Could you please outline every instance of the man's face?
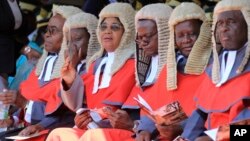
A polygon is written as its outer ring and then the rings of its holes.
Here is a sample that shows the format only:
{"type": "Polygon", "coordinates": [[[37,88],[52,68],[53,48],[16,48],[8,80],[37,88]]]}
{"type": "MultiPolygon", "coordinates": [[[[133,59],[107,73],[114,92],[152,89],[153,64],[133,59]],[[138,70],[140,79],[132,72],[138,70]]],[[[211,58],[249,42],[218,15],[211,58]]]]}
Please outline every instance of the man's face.
{"type": "Polygon", "coordinates": [[[218,15],[217,28],[216,26],[217,31],[218,29],[219,39],[222,45],[225,49],[232,50],[237,50],[242,47],[247,41],[247,25],[245,20],[240,10],[234,10],[233,11],[229,11],[223,12],[218,15]]]}
{"type": "Polygon", "coordinates": [[[156,23],[152,20],[140,20],[136,23],[138,24],[137,29],[137,39],[136,41],[140,49],[141,48],[142,48],[146,55],[150,57],[158,54],[158,35],[156,23]]]}
{"type": "Polygon", "coordinates": [[[69,48],[71,48],[76,47],[78,52],[81,48],[80,56],[79,56],[81,60],[86,58],[87,54],[88,45],[90,36],[89,33],[88,33],[86,28],[73,28],[71,29],[70,30],[70,34],[68,33],[66,34],[67,44],[69,48]]]}
{"type": "Polygon", "coordinates": [[[176,25],[175,26],[175,43],[177,47],[177,48],[181,53],[183,55],[186,57],[188,57],[199,35],[200,31],[200,27],[202,22],[198,20],[194,19],[190,20],[188,20],[181,22],[176,25]]]}
{"type": "Polygon", "coordinates": [[[60,49],[61,49],[61,45],[63,37],[62,31],[65,20],[61,15],[57,14],[56,15],[50,18],[47,28],[47,30],[44,36],[44,40],[45,49],[47,52],[54,53],[59,53],[60,49]]]}

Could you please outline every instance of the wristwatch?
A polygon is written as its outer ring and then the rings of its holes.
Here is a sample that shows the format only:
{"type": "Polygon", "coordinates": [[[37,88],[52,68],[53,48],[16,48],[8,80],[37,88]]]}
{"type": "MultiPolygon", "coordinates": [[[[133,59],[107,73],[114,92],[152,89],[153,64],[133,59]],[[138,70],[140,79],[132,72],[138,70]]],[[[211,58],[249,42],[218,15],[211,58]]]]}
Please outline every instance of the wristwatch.
{"type": "Polygon", "coordinates": [[[31,48],[28,46],[27,45],[24,49],[24,53],[27,54],[31,51],[31,48]]]}

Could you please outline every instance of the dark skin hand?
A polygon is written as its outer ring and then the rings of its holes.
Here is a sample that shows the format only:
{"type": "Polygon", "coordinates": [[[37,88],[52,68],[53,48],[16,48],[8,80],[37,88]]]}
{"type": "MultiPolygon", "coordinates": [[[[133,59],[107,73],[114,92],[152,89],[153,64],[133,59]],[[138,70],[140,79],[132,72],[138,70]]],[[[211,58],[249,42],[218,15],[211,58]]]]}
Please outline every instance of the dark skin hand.
{"type": "Polygon", "coordinates": [[[0,120],[0,128],[9,127],[13,125],[14,121],[13,120],[9,118],[10,119],[4,119],[0,120]]]}
{"type": "Polygon", "coordinates": [[[2,101],[2,103],[6,105],[15,104],[15,102],[17,98],[17,91],[13,91],[5,89],[4,89],[2,93],[1,91],[0,97],[0,101],[2,101]]]}
{"type": "Polygon", "coordinates": [[[4,89],[2,93],[0,95],[0,102],[1,100],[3,104],[6,105],[15,105],[22,108],[23,107],[25,107],[27,100],[17,91],[4,89]]]}
{"type": "Polygon", "coordinates": [[[176,138],[177,136],[181,134],[183,130],[181,126],[177,124],[175,125],[170,125],[166,126],[164,125],[160,125],[156,124],[156,127],[160,134],[162,138],[163,139],[172,140],[176,138]]]}
{"type": "MultiPolygon", "coordinates": [[[[195,141],[212,141],[212,139],[207,136],[203,136],[196,138],[195,141]]],[[[225,139],[225,141],[226,141],[226,140],[225,139]]]]}
{"type": "Polygon", "coordinates": [[[150,141],[151,135],[151,133],[147,131],[141,131],[140,133],[136,135],[136,139],[134,140],[139,141],[150,141]]]}
{"type": "Polygon", "coordinates": [[[21,136],[27,136],[35,133],[41,131],[45,129],[40,125],[38,124],[34,125],[31,125],[22,130],[19,134],[21,136]]]}
{"type": "Polygon", "coordinates": [[[79,115],[76,115],[74,121],[75,121],[75,125],[80,129],[86,129],[86,128],[88,124],[89,123],[93,120],[92,119],[90,115],[90,112],[89,111],[85,111],[79,115]]]}
{"type": "Polygon", "coordinates": [[[64,54],[65,60],[65,62],[61,70],[61,76],[64,82],[65,85],[66,83],[66,86],[65,86],[67,89],[71,87],[75,78],[77,71],[76,72],[76,67],[79,62],[80,58],[80,54],[81,50],[80,48],[78,52],[76,48],[77,47],[73,47],[71,48],[66,50],[64,54]]]}
{"type": "Polygon", "coordinates": [[[113,128],[117,128],[122,129],[133,131],[134,121],[131,119],[126,111],[118,109],[114,112],[111,110],[104,110],[104,111],[107,115],[111,125],[112,125],[113,128]]]}

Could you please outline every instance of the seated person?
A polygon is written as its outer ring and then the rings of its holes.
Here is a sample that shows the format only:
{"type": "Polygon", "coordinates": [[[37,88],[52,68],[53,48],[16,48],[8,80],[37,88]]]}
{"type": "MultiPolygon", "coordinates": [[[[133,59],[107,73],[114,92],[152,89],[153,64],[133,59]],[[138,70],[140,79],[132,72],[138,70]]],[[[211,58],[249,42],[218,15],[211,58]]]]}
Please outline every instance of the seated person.
{"type": "MultiPolygon", "coordinates": [[[[102,112],[102,108],[108,106],[115,111],[115,110],[120,109],[123,104],[131,92],[132,89],[135,84],[135,78],[134,74],[135,70],[134,57],[135,45],[134,38],[135,40],[134,17],[135,12],[130,4],[122,3],[113,3],[108,5],[101,11],[97,29],[97,36],[101,45],[101,49],[91,57],[87,65],[87,73],[82,76],[82,80],[77,74],[75,69],[67,64],[65,64],[62,70],[62,82],[63,88],[62,95],[69,95],[73,101],[70,103],[76,103],[76,105],[67,105],[76,111],[82,105],[82,103],[86,104],[88,109],[100,109],[102,112]]],[[[70,141],[79,140],[83,136],[87,128],[87,125],[91,122],[93,123],[91,118],[89,112],[85,111],[75,117],[75,123],[78,128],[60,128],[53,131],[48,136],[47,140],[72,140],[70,141]]],[[[106,119],[97,123],[100,128],[109,127],[113,127],[114,125],[106,119]]],[[[131,135],[131,131],[123,136],[131,135]]],[[[113,128],[123,128],[121,126],[113,128]]]]}
{"type": "Polygon", "coordinates": [[[208,62],[209,57],[211,53],[211,44],[210,39],[211,35],[210,30],[210,26],[206,18],[205,13],[199,6],[193,3],[184,2],[182,3],[174,9],[169,19],[170,37],[167,53],[166,63],[159,75],[159,77],[153,86],[147,89],[144,93],[140,94],[150,106],[153,111],[157,110],[162,107],[173,103],[174,102],[178,102],[182,110],[171,116],[167,116],[166,120],[162,115],[158,118],[154,117],[151,119],[151,114],[141,110],[141,118],[137,130],[136,140],[141,141],[155,139],[171,141],[183,131],[185,118],[191,114],[195,108],[195,104],[193,100],[194,94],[202,80],[204,79],[205,75],[204,71],[208,62]]]}
{"type": "Polygon", "coordinates": [[[60,85],[59,80],[60,73],[60,69],[62,66],[62,62],[64,59],[64,48],[61,49],[61,45],[63,37],[62,31],[65,20],[70,16],[75,14],[81,12],[81,10],[75,7],[71,6],[60,6],[53,9],[53,15],[50,19],[48,24],[47,31],[44,37],[45,42],[44,45],[44,51],[42,56],[39,60],[37,65],[26,80],[20,85],[20,90],[13,94],[13,90],[8,92],[3,96],[6,99],[1,99],[4,104],[14,104],[23,108],[27,105],[27,109],[25,115],[25,120],[30,124],[18,134],[22,135],[29,135],[36,132],[46,129],[50,129],[59,126],[73,126],[73,121],[74,113],[70,112],[62,103],[60,99],[51,99],[58,94],[60,85]]]}
{"type": "Polygon", "coordinates": [[[195,98],[196,100],[196,109],[190,117],[184,130],[182,137],[192,141],[196,139],[199,140],[199,137],[204,135],[205,130],[213,129],[240,120],[249,119],[250,114],[249,107],[250,90],[249,85],[250,75],[249,70],[250,66],[249,59],[249,46],[248,42],[249,32],[249,13],[250,5],[248,0],[240,0],[236,1],[232,0],[223,0],[216,5],[213,18],[214,26],[213,25],[214,36],[217,31],[222,48],[221,52],[217,53],[215,38],[213,37],[214,44],[213,45],[213,56],[212,63],[206,70],[207,74],[197,91],[195,98]]]}
{"type": "Polygon", "coordinates": [[[172,8],[164,4],[149,4],[138,11],[135,17],[135,24],[137,33],[136,42],[137,43],[136,50],[136,56],[135,60],[136,64],[136,84],[133,89],[126,101],[122,106],[122,110],[118,110],[115,112],[108,113],[108,116],[113,127],[118,127],[122,124],[122,129],[112,129],[108,128],[102,129],[93,129],[86,132],[82,138],[82,140],[96,140],[101,141],[110,140],[120,140],[131,139],[131,135],[133,134],[134,122],[136,124],[135,120],[139,120],[139,108],[134,98],[139,93],[153,86],[156,80],[158,79],[159,73],[165,63],[167,57],[166,54],[167,46],[169,39],[169,28],[167,24],[169,18],[172,11],[172,8]],[[131,112],[138,113],[137,117],[130,118],[131,112]],[[120,134],[124,134],[121,139],[120,134]],[[126,137],[125,135],[129,135],[126,137]]]}

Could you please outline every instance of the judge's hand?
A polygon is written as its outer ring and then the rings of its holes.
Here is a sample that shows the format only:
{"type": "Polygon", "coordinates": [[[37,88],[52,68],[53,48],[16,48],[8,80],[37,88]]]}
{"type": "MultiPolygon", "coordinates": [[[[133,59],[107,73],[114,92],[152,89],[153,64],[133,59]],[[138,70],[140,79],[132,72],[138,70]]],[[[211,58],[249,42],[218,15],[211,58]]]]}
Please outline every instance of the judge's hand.
{"type": "Polygon", "coordinates": [[[90,115],[89,111],[84,111],[84,112],[78,115],[78,113],[76,116],[74,120],[75,121],[75,125],[80,129],[86,129],[86,128],[88,124],[89,123],[93,120],[92,119],[90,115]]]}
{"type": "Polygon", "coordinates": [[[150,141],[151,135],[151,133],[147,131],[142,131],[136,135],[136,141],[150,141]]]}
{"type": "MultiPolygon", "coordinates": [[[[203,136],[196,138],[195,141],[213,141],[210,137],[206,136],[203,136]]],[[[217,140],[220,141],[230,141],[228,140],[217,140]]]]}
{"type": "Polygon", "coordinates": [[[105,112],[107,114],[108,118],[109,119],[111,124],[113,128],[117,128],[122,129],[133,131],[134,121],[131,119],[126,111],[118,109],[118,111],[117,109],[114,113],[113,111],[105,112]]]}
{"type": "MultiPolygon", "coordinates": [[[[219,127],[216,137],[216,141],[230,141],[230,125],[223,125],[219,126],[219,127]]],[[[236,125],[246,125],[249,123],[244,123],[244,121],[240,121],[242,122],[238,122],[236,125]]]]}
{"type": "Polygon", "coordinates": [[[72,67],[74,67],[76,69],[78,64],[80,63],[82,57],[80,56],[82,56],[81,53],[81,48],[78,50],[76,45],[72,44],[68,50],[67,51],[68,53],[64,55],[69,56],[72,67]]]}
{"type": "Polygon", "coordinates": [[[27,136],[33,134],[37,132],[39,132],[45,129],[40,125],[38,124],[34,125],[31,125],[22,130],[19,134],[21,136],[27,136]]]}
{"type": "Polygon", "coordinates": [[[181,134],[183,130],[181,126],[178,124],[170,125],[166,125],[168,126],[156,124],[156,127],[159,132],[161,136],[161,138],[168,140],[172,140],[176,138],[177,136],[181,134]]]}
{"type": "Polygon", "coordinates": [[[65,50],[64,55],[65,62],[61,70],[61,76],[63,80],[66,85],[67,88],[70,88],[75,78],[77,72],[76,68],[79,62],[80,62],[80,58],[78,52],[76,48],[76,46],[73,46],[72,48],[65,50]]]}
{"type": "Polygon", "coordinates": [[[3,128],[12,126],[14,122],[13,119],[9,118],[7,119],[1,119],[0,122],[0,128],[3,128]]]}

